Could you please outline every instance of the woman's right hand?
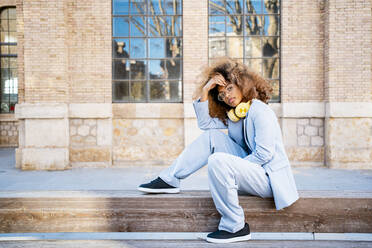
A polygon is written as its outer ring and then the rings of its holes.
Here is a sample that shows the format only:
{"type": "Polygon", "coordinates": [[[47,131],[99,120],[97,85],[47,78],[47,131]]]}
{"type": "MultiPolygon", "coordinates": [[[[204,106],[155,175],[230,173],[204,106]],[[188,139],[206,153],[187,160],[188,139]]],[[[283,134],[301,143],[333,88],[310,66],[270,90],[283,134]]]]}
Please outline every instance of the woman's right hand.
{"type": "Polygon", "coordinates": [[[201,100],[202,102],[207,100],[208,99],[208,95],[209,91],[216,87],[216,85],[224,86],[224,88],[227,84],[224,78],[221,74],[217,74],[211,78],[203,88],[201,100]]]}

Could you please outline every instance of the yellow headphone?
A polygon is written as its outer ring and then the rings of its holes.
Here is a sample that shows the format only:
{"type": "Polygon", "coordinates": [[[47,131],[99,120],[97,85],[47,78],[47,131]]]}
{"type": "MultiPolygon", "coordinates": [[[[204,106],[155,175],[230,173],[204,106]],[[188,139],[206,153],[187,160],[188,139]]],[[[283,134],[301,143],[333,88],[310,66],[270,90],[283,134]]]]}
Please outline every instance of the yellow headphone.
{"type": "Polygon", "coordinates": [[[251,105],[251,101],[245,103],[243,102],[241,103],[236,106],[235,109],[230,109],[227,113],[228,118],[232,121],[235,122],[239,121],[240,119],[245,117],[251,105]]]}

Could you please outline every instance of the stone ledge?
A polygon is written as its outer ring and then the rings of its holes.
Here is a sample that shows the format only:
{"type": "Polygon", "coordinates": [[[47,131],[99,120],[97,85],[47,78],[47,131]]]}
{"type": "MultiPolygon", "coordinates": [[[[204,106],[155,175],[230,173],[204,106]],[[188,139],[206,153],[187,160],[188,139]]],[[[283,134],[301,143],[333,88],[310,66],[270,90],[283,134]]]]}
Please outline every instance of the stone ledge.
{"type": "Polygon", "coordinates": [[[15,111],[15,118],[20,119],[55,119],[66,118],[68,113],[68,109],[67,104],[59,103],[39,103],[33,104],[27,103],[24,103],[20,104],[16,104],[15,111]]]}
{"type": "Polygon", "coordinates": [[[124,103],[120,104],[116,103],[117,104],[113,104],[113,118],[119,119],[122,118],[134,119],[138,118],[139,119],[151,119],[162,118],[166,119],[179,118],[183,118],[184,116],[183,111],[184,113],[183,103],[124,103]]]}
{"type": "Polygon", "coordinates": [[[15,114],[0,114],[0,122],[14,122],[19,120],[15,117],[15,114]]]}
{"type": "Polygon", "coordinates": [[[294,118],[313,117],[319,117],[323,118],[325,116],[325,112],[324,103],[322,102],[283,102],[285,103],[281,103],[282,111],[282,116],[280,117],[289,118],[294,118]]]}
{"type": "Polygon", "coordinates": [[[372,102],[329,102],[325,104],[326,117],[343,117],[347,118],[358,117],[362,117],[371,118],[372,116],[372,102]]]}
{"type": "Polygon", "coordinates": [[[82,103],[80,104],[76,103],[73,103],[69,104],[69,117],[72,118],[98,118],[96,119],[103,118],[111,118],[112,116],[112,104],[110,103],[82,103]]]}

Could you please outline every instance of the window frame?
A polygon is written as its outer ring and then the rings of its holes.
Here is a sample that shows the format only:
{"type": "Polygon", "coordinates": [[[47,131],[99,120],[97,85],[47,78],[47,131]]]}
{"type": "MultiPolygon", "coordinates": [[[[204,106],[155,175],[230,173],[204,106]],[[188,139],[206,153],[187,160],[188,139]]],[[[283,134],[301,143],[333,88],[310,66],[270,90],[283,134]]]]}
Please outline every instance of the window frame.
{"type": "MultiPolygon", "coordinates": [[[[211,10],[210,5],[211,0],[208,0],[208,62],[209,64],[215,59],[210,57],[210,40],[214,38],[219,38],[224,39],[225,43],[225,56],[228,56],[227,43],[228,38],[234,37],[238,38],[242,38],[242,58],[233,58],[241,61],[245,64],[246,60],[251,59],[261,59],[261,71],[259,74],[264,78],[269,81],[277,81],[279,90],[278,93],[278,98],[274,100],[270,99],[269,102],[272,103],[281,103],[281,73],[282,41],[282,19],[282,1],[284,0],[279,0],[279,8],[277,14],[272,14],[264,13],[264,0],[260,0],[262,13],[257,13],[253,14],[245,12],[246,6],[245,4],[246,0],[242,0],[243,6],[241,14],[226,14],[226,5],[224,6],[225,10],[225,14],[210,14],[211,10]],[[246,39],[249,37],[259,37],[262,41],[262,37],[279,37],[279,44],[277,56],[278,60],[278,78],[265,78],[263,75],[263,63],[264,59],[269,59],[274,57],[266,57],[261,54],[261,57],[246,57],[246,39]],[[278,27],[279,35],[266,35],[261,33],[261,31],[259,35],[254,35],[246,34],[246,27],[244,21],[248,16],[259,16],[263,17],[270,16],[275,16],[278,18],[278,22],[279,28],[278,27]],[[227,35],[227,30],[228,16],[241,16],[243,20],[242,34],[233,36],[227,35]],[[220,36],[210,36],[210,17],[225,17],[224,24],[224,34],[220,36]]],[[[261,46],[262,49],[262,43],[261,46]]]]}
{"type": "MultiPolygon", "coordinates": [[[[18,92],[18,53],[15,54],[7,53],[9,54],[3,54],[2,51],[2,46],[7,46],[9,49],[10,45],[15,47],[17,52],[18,44],[18,40],[17,38],[17,42],[1,42],[1,39],[0,42],[0,81],[2,76],[1,73],[1,69],[5,68],[6,67],[2,67],[2,58],[16,58],[16,64],[17,64],[16,68],[11,68],[10,65],[10,61],[7,70],[14,69],[17,71],[17,85],[16,90],[17,92],[15,93],[16,97],[16,102],[12,102],[11,100],[11,96],[9,96],[9,101],[7,102],[9,106],[9,111],[7,112],[3,112],[0,106],[0,114],[14,114],[14,110],[15,109],[11,110],[11,104],[14,103],[14,107],[18,102],[18,97],[19,99],[18,92]]],[[[9,28],[9,24],[10,20],[15,20],[15,21],[17,25],[17,14],[15,19],[10,19],[8,14],[7,19],[1,19],[0,17],[0,24],[1,26],[3,20],[6,20],[8,25],[7,24],[8,29],[5,31],[8,33],[10,32],[9,28]]],[[[1,6],[0,9],[0,15],[4,10],[11,9],[15,9],[16,11],[16,6],[1,6]]],[[[4,93],[2,88],[0,84],[0,104],[3,102],[2,97],[5,93],[4,93]]],[[[17,33],[17,30],[14,31],[17,33]]],[[[5,86],[4,84],[4,88],[5,90],[5,86]]],[[[14,84],[13,87],[15,87],[14,84]]],[[[1,33],[0,36],[1,38],[1,33]]]]}
{"type": "Polygon", "coordinates": [[[111,45],[112,43],[111,52],[111,60],[112,76],[111,80],[112,92],[112,103],[183,103],[184,99],[183,84],[183,53],[184,55],[183,46],[184,48],[183,41],[183,0],[179,0],[181,12],[171,15],[169,14],[153,15],[148,12],[149,0],[146,0],[146,14],[131,14],[130,8],[132,0],[128,0],[128,14],[114,14],[114,0],[111,0],[111,45]],[[149,23],[148,19],[153,16],[175,17],[179,19],[180,23],[178,24],[180,28],[180,33],[175,36],[154,36],[148,33],[149,23]],[[176,57],[150,58],[149,41],[153,38],[167,38],[180,40],[180,57],[176,57]],[[151,61],[161,60],[164,61],[171,61],[172,59],[179,60],[180,64],[179,73],[179,79],[154,79],[150,77],[150,70],[149,65],[151,61]],[[145,61],[146,64],[145,69],[145,76],[143,80],[138,79],[134,80],[131,77],[130,68],[128,72],[128,79],[115,79],[114,70],[115,72],[114,60],[126,59],[130,65],[130,61],[145,61]],[[180,94],[180,98],[176,100],[168,99],[151,99],[151,82],[166,82],[179,84],[178,88],[179,88],[178,94],[180,94]],[[145,18],[146,34],[143,36],[131,36],[131,17],[140,17],[145,18]],[[122,58],[115,58],[113,53],[114,49],[113,44],[116,39],[128,39],[128,57],[122,58]],[[124,17],[128,18],[128,36],[114,36],[114,17],[124,17]],[[132,39],[138,39],[140,38],[145,40],[145,57],[131,58],[130,53],[132,39]],[[120,82],[124,83],[128,83],[128,100],[114,100],[114,88],[115,84],[120,82]],[[137,100],[133,99],[131,84],[137,82],[142,82],[145,81],[145,98],[142,100],[137,100]]]}

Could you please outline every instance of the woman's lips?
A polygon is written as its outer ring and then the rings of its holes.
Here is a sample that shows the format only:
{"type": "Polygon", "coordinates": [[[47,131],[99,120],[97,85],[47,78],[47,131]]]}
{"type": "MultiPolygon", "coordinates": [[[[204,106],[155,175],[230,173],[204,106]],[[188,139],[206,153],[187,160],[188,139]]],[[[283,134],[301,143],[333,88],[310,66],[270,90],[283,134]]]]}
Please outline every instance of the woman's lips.
{"type": "Polygon", "coordinates": [[[232,104],[234,102],[234,98],[230,98],[228,102],[230,103],[228,104],[232,104]]]}

